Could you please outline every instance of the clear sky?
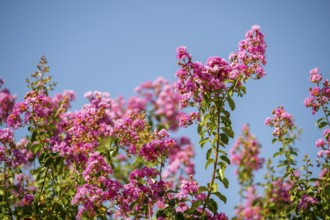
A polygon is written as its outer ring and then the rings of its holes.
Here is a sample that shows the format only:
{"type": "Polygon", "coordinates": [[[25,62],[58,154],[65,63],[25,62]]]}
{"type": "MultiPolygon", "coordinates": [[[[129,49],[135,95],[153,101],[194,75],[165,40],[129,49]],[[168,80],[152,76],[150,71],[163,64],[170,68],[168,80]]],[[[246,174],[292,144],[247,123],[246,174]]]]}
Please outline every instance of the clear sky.
{"type": "MultiPolygon", "coordinates": [[[[227,59],[230,52],[236,51],[238,42],[243,39],[246,31],[254,24],[259,24],[265,35],[268,46],[267,53],[266,77],[261,80],[248,82],[247,95],[237,101],[236,110],[233,114],[233,127],[237,136],[243,123],[250,123],[252,131],[262,144],[263,156],[268,158],[275,150],[276,146],[271,145],[271,129],[264,126],[264,120],[276,106],[282,105],[295,116],[296,125],[303,129],[303,136],[297,145],[302,156],[307,153],[314,159],[316,151],[314,146],[315,140],[321,137],[321,131],[315,128],[314,124],[318,117],[312,115],[310,109],[304,108],[303,101],[308,95],[309,81],[309,70],[317,66],[325,78],[330,78],[330,60],[328,54],[330,50],[330,2],[326,0],[310,1],[292,0],[266,1],[262,0],[240,1],[198,1],[192,0],[173,1],[153,1],[149,0],[133,1],[40,1],[18,1],[1,0],[0,5],[0,77],[5,80],[5,86],[18,96],[18,100],[22,100],[26,91],[25,80],[35,69],[40,57],[46,54],[54,81],[58,82],[55,92],[71,89],[75,91],[77,96],[73,109],[79,109],[86,101],[83,95],[86,91],[94,90],[107,91],[114,97],[121,95],[128,97],[134,94],[133,89],[141,83],[162,76],[171,81],[175,80],[175,72],[178,68],[175,57],[175,49],[181,45],[186,45],[194,60],[204,62],[210,56],[220,56],[227,59]]],[[[227,205],[219,205],[221,211],[226,212],[229,216],[233,216],[233,207],[238,201],[238,190],[232,168],[227,171],[230,181],[230,190],[220,190],[230,197],[227,205]]],[[[196,164],[201,165],[197,170],[196,179],[205,184],[210,178],[210,170],[204,171],[205,157],[202,150],[197,149],[196,164]]],[[[194,127],[180,132],[191,137],[197,145],[198,141],[194,127]]]]}

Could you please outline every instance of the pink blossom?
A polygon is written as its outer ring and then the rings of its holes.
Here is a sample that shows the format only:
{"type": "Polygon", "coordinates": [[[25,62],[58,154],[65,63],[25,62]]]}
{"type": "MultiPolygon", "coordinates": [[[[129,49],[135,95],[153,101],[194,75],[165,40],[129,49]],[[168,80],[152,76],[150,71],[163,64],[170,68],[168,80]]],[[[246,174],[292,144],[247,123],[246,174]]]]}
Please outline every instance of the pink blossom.
{"type": "Polygon", "coordinates": [[[323,75],[319,74],[319,72],[318,68],[313,68],[315,69],[310,70],[310,82],[314,83],[318,83],[322,80],[322,76],[323,75]]]}
{"type": "Polygon", "coordinates": [[[327,129],[323,131],[323,136],[326,140],[330,141],[330,129],[327,129]]]}
{"type": "Polygon", "coordinates": [[[270,126],[271,126],[272,122],[272,121],[270,117],[267,117],[265,120],[264,124],[270,126]]]}
{"type": "Polygon", "coordinates": [[[24,198],[17,202],[17,205],[22,207],[23,206],[30,206],[34,198],[34,195],[33,194],[25,193],[24,196],[24,198]]]}
{"type": "Polygon", "coordinates": [[[306,194],[304,194],[301,198],[298,204],[298,210],[305,210],[309,207],[313,205],[315,205],[319,203],[319,201],[315,198],[306,194]]]}
{"type": "MultiPolygon", "coordinates": [[[[12,95],[8,89],[4,89],[0,90],[0,124],[7,121],[7,117],[9,116],[12,111],[14,107],[16,96],[17,95],[12,95]]],[[[1,88],[4,82],[1,78],[0,81],[0,88],[1,88]]]]}
{"type": "Polygon", "coordinates": [[[181,184],[179,194],[178,192],[177,198],[182,199],[186,199],[188,195],[196,195],[196,194],[198,190],[198,183],[191,178],[192,179],[186,180],[184,179],[181,184]]]}
{"type": "Polygon", "coordinates": [[[243,125],[241,131],[242,129],[242,134],[238,137],[230,151],[231,159],[231,163],[238,166],[236,171],[239,176],[239,182],[245,182],[247,181],[246,177],[252,178],[254,169],[255,170],[261,169],[264,162],[264,158],[259,157],[261,145],[256,139],[250,132],[250,129],[248,125],[243,125]]]}
{"type": "Polygon", "coordinates": [[[324,139],[318,139],[315,144],[317,148],[318,147],[324,147],[325,143],[323,140],[324,139]]]}
{"type": "Polygon", "coordinates": [[[310,93],[310,97],[307,97],[304,102],[304,103],[307,108],[311,107],[312,109],[312,113],[315,114],[323,105],[323,107],[329,103],[330,97],[330,85],[328,79],[327,79],[322,82],[322,74],[320,73],[319,72],[318,68],[315,68],[310,71],[310,80],[311,82],[316,84],[317,85],[313,88],[309,88],[310,93]]]}
{"type": "Polygon", "coordinates": [[[265,122],[265,125],[275,128],[273,132],[273,135],[276,137],[281,137],[286,134],[288,129],[292,129],[294,125],[294,120],[293,116],[285,111],[284,107],[281,106],[272,111],[273,116],[274,114],[273,118],[270,118],[268,117],[265,122]]]}
{"type": "Polygon", "coordinates": [[[180,205],[176,208],[176,212],[181,212],[182,213],[189,209],[188,205],[186,203],[182,202],[178,204],[180,205]]]}
{"type": "Polygon", "coordinates": [[[185,46],[179,46],[176,50],[176,57],[178,60],[182,60],[187,58],[191,58],[191,56],[187,51],[185,46]]]}
{"type": "Polygon", "coordinates": [[[13,131],[11,129],[7,128],[2,128],[4,129],[0,129],[0,142],[4,143],[2,144],[9,143],[10,143],[14,141],[13,138],[13,131]]]}

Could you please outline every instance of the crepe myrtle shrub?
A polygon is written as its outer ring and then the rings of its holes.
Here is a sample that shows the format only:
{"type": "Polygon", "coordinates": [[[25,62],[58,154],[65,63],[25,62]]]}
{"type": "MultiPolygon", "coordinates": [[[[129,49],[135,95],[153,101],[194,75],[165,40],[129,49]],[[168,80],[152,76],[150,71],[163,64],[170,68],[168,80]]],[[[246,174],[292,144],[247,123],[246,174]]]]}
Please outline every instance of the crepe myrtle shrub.
{"type": "Polygon", "coordinates": [[[314,113],[321,111],[325,115],[316,123],[324,131],[322,137],[315,142],[319,151],[317,165],[322,171],[318,179],[313,177],[310,168],[314,164],[308,157],[304,158],[303,175],[298,175],[294,157],[298,155],[294,143],[296,136],[293,117],[282,106],[274,110],[273,117],[266,120],[266,124],[274,128],[274,142],[279,142],[283,145],[275,155],[283,158],[276,169],[267,159],[267,174],[263,183],[256,183],[253,178],[255,170],[261,169],[265,160],[259,156],[261,145],[251,133],[248,126],[243,127],[242,134],[231,149],[231,159],[228,155],[229,139],[234,138],[230,113],[235,110],[234,98],[243,96],[246,92],[244,85],[250,79],[261,79],[265,74],[263,67],[266,63],[265,51],[266,44],[259,26],[255,25],[245,35],[236,52],[230,53],[228,61],[219,57],[209,57],[205,63],[194,61],[192,56],[183,45],[178,47],[176,57],[178,61],[177,82],[171,83],[162,78],[143,83],[135,89],[136,95],[127,99],[120,97],[111,98],[108,92],[92,91],[85,93],[87,102],[80,110],[70,111],[71,102],[75,100],[75,91],[68,90],[52,96],[56,84],[52,82],[46,58],[42,57],[36,71],[27,81],[29,91],[19,103],[7,88],[0,91],[1,104],[0,157],[1,170],[0,177],[0,219],[220,219],[229,219],[220,207],[228,200],[221,192],[230,185],[225,172],[230,163],[237,166],[238,181],[242,186],[240,192],[241,200],[236,209],[236,219],[310,218],[315,217],[325,219],[329,210],[329,145],[330,141],[329,118],[329,82],[323,79],[318,69],[311,70],[310,81],[317,86],[310,89],[311,97],[305,100],[306,107],[311,107],[314,113]],[[196,123],[199,137],[199,147],[207,148],[205,168],[212,170],[207,185],[200,185],[195,178],[194,147],[188,137],[175,137],[175,132],[196,123]],[[14,136],[16,129],[27,129],[27,135],[17,142],[14,136]],[[264,188],[264,194],[258,194],[258,187],[264,188]],[[284,169],[283,175],[278,175],[277,169],[284,169]]]}

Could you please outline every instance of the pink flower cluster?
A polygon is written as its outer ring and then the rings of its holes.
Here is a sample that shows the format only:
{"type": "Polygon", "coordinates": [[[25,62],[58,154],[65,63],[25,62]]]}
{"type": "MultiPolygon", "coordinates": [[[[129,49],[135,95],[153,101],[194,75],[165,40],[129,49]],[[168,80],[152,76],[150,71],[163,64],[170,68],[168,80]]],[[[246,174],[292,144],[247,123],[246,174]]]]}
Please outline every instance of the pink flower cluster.
{"type": "Polygon", "coordinates": [[[184,179],[181,184],[179,193],[177,194],[177,198],[182,199],[187,199],[188,195],[192,195],[195,196],[197,195],[198,187],[198,183],[191,178],[188,180],[184,179]]]}
{"type": "MultiPolygon", "coordinates": [[[[5,89],[0,90],[0,126],[4,121],[5,123],[8,116],[9,116],[12,111],[13,108],[15,103],[16,95],[12,95],[9,90],[5,88],[5,89]]],[[[4,83],[4,82],[0,77],[0,89],[4,83]]]]}
{"type": "Polygon", "coordinates": [[[19,142],[16,146],[14,143],[14,139],[13,132],[10,128],[3,128],[1,129],[0,130],[0,145],[0,157],[0,163],[4,162],[6,167],[13,169],[18,167],[23,164],[24,165],[28,164],[29,159],[31,159],[31,155],[27,151],[24,144],[24,146],[22,146],[19,142]]]}
{"type": "Polygon", "coordinates": [[[111,122],[105,113],[106,109],[110,107],[110,103],[98,100],[94,101],[94,98],[92,102],[84,106],[80,111],[70,113],[66,113],[61,115],[61,119],[56,128],[56,135],[52,139],[50,143],[54,152],[59,152],[61,156],[69,158],[74,159],[79,163],[85,163],[87,159],[86,156],[96,148],[99,144],[99,139],[103,137],[108,137],[112,135],[113,129],[110,123],[111,122]]]}
{"type": "Polygon", "coordinates": [[[236,53],[232,53],[229,57],[233,71],[231,73],[231,78],[236,78],[242,71],[246,78],[255,75],[254,77],[258,79],[262,78],[265,74],[264,70],[262,66],[266,64],[265,50],[267,46],[263,34],[260,30],[260,26],[254,25],[245,35],[245,39],[239,42],[239,49],[236,53]]]}
{"type": "Polygon", "coordinates": [[[178,116],[179,122],[179,126],[182,127],[186,128],[187,127],[193,124],[193,122],[199,119],[198,113],[194,112],[190,112],[189,114],[182,113],[178,116]]]}
{"type": "Polygon", "coordinates": [[[22,121],[21,114],[25,114],[24,119],[24,124],[30,123],[35,125],[40,124],[38,125],[43,125],[51,123],[52,117],[55,111],[55,107],[51,99],[47,94],[41,93],[36,90],[28,92],[26,95],[23,102],[15,104],[12,114],[8,116],[7,121],[7,125],[15,129],[22,126],[22,121]]]}
{"type": "Polygon", "coordinates": [[[261,212],[262,208],[257,204],[255,203],[261,198],[257,194],[255,186],[251,186],[247,188],[246,200],[244,205],[239,205],[236,209],[235,211],[238,218],[239,219],[253,220],[257,220],[262,219],[262,214],[261,212]]]}
{"type": "Polygon", "coordinates": [[[66,90],[62,93],[56,94],[52,99],[53,104],[54,104],[56,109],[58,109],[59,113],[63,113],[67,111],[67,110],[71,108],[71,102],[75,100],[75,95],[74,91],[70,90],[66,90]]]}
{"type": "Polygon", "coordinates": [[[318,157],[330,158],[330,129],[328,128],[323,131],[323,138],[325,139],[318,139],[315,144],[317,148],[321,149],[317,152],[318,157]]]}
{"type": "Polygon", "coordinates": [[[290,182],[282,180],[284,179],[279,178],[278,179],[272,182],[272,186],[269,197],[270,197],[270,202],[274,202],[279,206],[281,206],[292,203],[291,202],[290,195],[290,190],[293,184],[290,182]]]}
{"type": "Polygon", "coordinates": [[[265,73],[262,67],[266,62],[265,53],[266,44],[264,40],[264,37],[260,30],[259,26],[254,26],[246,34],[245,39],[240,42],[238,51],[231,54],[229,63],[225,60],[219,57],[212,57],[208,58],[205,66],[200,62],[192,62],[192,56],[186,51],[186,47],[181,46],[177,50],[177,58],[181,67],[176,73],[178,80],[176,86],[176,90],[180,95],[180,107],[183,108],[189,106],[191,100],[195,103],[200,103],[203,99],[203,93],[218,94],[224,91],[235,85],[239,87],[243,81],[245,82],[249,77],[254,77],[258,79],[263,77],[265,73]]]}
{"type": "Polygon", "coordinates": [[[178,123],[177,119],[179,114],[181,114],[178,107],[179,95],[175,92],[175,88],[174,84],[170,84],[166,79],[160,77],[152,82],[150,81],[143,83],[135,89],[138,95],[130,98],[126,102],[123,97],[119,97],[113,100],[112,101],[112,109],[108,112],[113,120],[120,119],[128,118],[132,115],[137,114],[143,112],[152,113],[146,117],[155,125],[156,129],[158,126],[164,128],[175,131],[178,127],[178,123]]]}
{"type": "MultiPolygon", "coordinates": [[[[206,198],[206,194],[201,192],[202,193],[198,193],[199,186],[197,182],[190,176],[189,179],[183,179],[180,186],[179,192],[176,196],[179,200],[180,201],[176,209],[177,214],[178,213],[185,213],[189,208],[189,198],[187,197],[191,197],[191,205],[198,201],[204,201],[206,198]]],[[[212,214],[207,208],[205,211],[205,215],[207,219],[212,220],[228,220],[228,217],[223,213],[216,213],[212,214]]],[[[190,216],[194,219],[199,219],[200,217],[198,214],[202,212],[202,208],[197,206],[196,211],[196,215],[190,216]]]]}
{"type": "Polygon", "coordinates": [[[141,218],[142,217],[148,218],[153,215],[152,208],[146,216],[145,210],[145,206],[152,206],[158,201],[164,201],[163,195],[164,195],[166,189],[164,181],[157,181],[155,178],[161,174],[154,168],[144,167],[140,169],[137,169],[130,173],[129,178],[129,183],[124,185],[121,195],[118,199],[118,204],[120,208],[119,215],[126,217],[133,213],[137,217],[141,218]]]}
{"type": "Polygon", "coordinates": [[[242,129],[242,133],[237,139],[234,145],[230,150],[231,158],[231,163],[238,166],[236,171],[239,176],[240,181],[245,182],[247,178],[251,178],[253,175],[253,171],[261,169],[264,162],[264,158],[260,158],[259,155],[261,146],[259,142],[256,140],[255,136],[250,133],[250,129],[248,125],[243,125],[242,129]]]}
{"type": "Polygon", "coordinates": [[[73,205],[82,204],[83,206],[79,210],[77,217],[77,219],[80,219],[81,215],[86,212],[93,217],[95,214],[95,208],[101,206],[103,202],[109,201],[114,202],[118,196],[122,185],[118,182],[110,179],[109,176],[112,172],[110,165],[106,162],[99,152],[95,152],[90,154],[83,172],[81,173],[84,178],[85,184],[81,186],[79,186],[75,195],[71,202],[73,205]]]}
{"type": "Polygon", "coordinates": [[[177,119],[180,112],[178,106],[179,99],[179,95],[175,91],[175,84],[170,84],[168,81],[161,77],[159,77],[153,82],[147,82],[142,84],[134,90],[137,92],[147,105],[151,105],[150,106],[154,115],[151,115],[155,120],[164,125],[169,129],[175,131],[178,127],[177,119]]]}
{"type": "Polygon", "coordinates": [[[278,137],[282,137],[287,133],[287,129],[291,130],[294,126],[294,121],[293,116],[285,111],[284,107],[281,106],[272,111],[273,116],[274,114],[273,118],[268,117],[265,121],[265,125],[272,127],[276,127],[275,128],[273,132],[273,136],[278,137]]]}
{"type": "Polygon", "coordinates": [[[96,213],[95,211],[95,207],[97,207],[101,206],[102,202],[103,202],[105,197],[104,194],[107,192],[103,190],[103,189],[96,186],[96,185],[85,184],[81,186],[78,186],[76,194],[73,198],[71,202],[72,205],[77,205],[82,204],[82,207],[79,208],[79,211],[76,217],[76,219],[80,219],[83,213],[87,213],[91,216],[89,217],[94,217],[96,213]]]}
{"type": "Polygon", "coordinates": [[[324,106],[328,104],[330,99],[330,84],[328,79],[327,79],[322,82],[322,74],[320,73],[319,72],[318,68],[315,68],[310,71],[310,82],[311,82],[317,85],[313,88],[309,89],[310,93],[310,97],[307,97],[304,101],[305,106],[308,108],[312,107],[312,113],[314,114],[319,111],[320,107],[324,106]]]}
{"type": "Polygon", "coordinates": [[[13,131],[9,128],[2,128],[4,129],[0,129],[0,142],[3,144],[10,143],[14,141],[13,136],[13,131]]]}
{"type": "Polygon", "coordinates": [[[184,178],[195,174],[195,165],[193,161],[192,160],[195,155],[194,149],[189,139],[185,137],[183,137],[176,141],[177,144],[172,148],[172,149],[169,154],[168,159],[168,163],[163,172],[162,177],[167,180],[166,181],[170,188],[172,188],[176,186],[175,182],[181,182],[184,178]],[[179,173],[179,176],[175,175],[179,173]]]}
{"type": "Polygon", "coordinates": [[[307,194],[304,194],[301,198],[298,204],[298,210],[306,210],[310,205],[314,205],[319,203],[319,201],[315,198],[314,197],[307,194]]]}
{"type": "Polygon", "coordinates": [[[155,138],[150,142],[146,144],[143,144],[139,152],[139,156],[140,156],[146,160],[152,162],[157,162],[161,163],[162,161],[158,159],[162,158],[164,159],[168,157],[169,152],[171,152],[172,148],[175,147],[176,143],[173,139],[169,139],[169,136],[166,130],[162,129],[160,132],[156,131],[154,132],[154,136],[155,138]]]}

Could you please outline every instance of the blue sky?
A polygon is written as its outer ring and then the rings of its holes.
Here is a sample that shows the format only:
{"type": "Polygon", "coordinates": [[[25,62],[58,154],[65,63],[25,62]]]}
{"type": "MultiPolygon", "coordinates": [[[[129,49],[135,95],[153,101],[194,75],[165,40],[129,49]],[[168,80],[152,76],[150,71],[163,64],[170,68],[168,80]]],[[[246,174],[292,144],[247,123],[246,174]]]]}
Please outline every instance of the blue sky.
{"type": "MultiPolygon", "coordinates": [[[[35,69],[40,57],[45,54],[50,64],[52,77],[58,84],[55,91],[60,92],[66,89],[75,90],[77,98],[72,109],[79,109],[86,101],[83,96],[86,91],[93,90],[107,91],[114,97],[121,95],[128,97],[134,94],[133,89],[141,83],[162,76],[174,82],[177,68],[174,50],[180,45],[185,45],[192,54],[195,61],[204,62],[210,56],[220,56],[227,59],[230,52],[236,51],[238,42],[243,38],[246,31],[254,24],[259,24],[266,37],[268,46],[267,53],[266,77],[262,80],[247,82],[247,95],[236,102],[236,110],[233,114],[233,127],[237,136],[243,123],[250,123],[252,131],[261,143],[264,157],[268,157],[276,150],[276,146],[271,145],[271,129],[264,126],[264,120],[276,106],[282,105],[295,116],[296,125],[303,129],[303,136],[297,145],[302,156],[307,153],[315,159],[315,140],[321,137],[321,132],[313,126],[318,117],[312,115],[310,109],[304,108],[303,101],[308,95],[309,84],[308,80],[310,68],[318,67],[325,78],[330,78],[330,62],[328,54],[330,50],[330,2],[325,0],[321,1],[262,1],[138,1],[51,1],[7,1],[0,1],[0,77],[6,81],[5,86],[18,96],[18,100],[22,100],[26,91],[25,80],[35,69]]],[[[224,193],[231,197],[226,205],[219,205],[220,209],[231,216],[233,212],[233,205],[238,202],[237,187],[231,168],[227,173],[231,181],[230,189],[224,193]]],[[[205,184],[210,178],[210,170],[204,171],[203,165],[197,169],[196,178],[205,184]]],[[[197,145],[198,141],[194,127],[180,132],[191,137],[197,145]]],[[[204,164],[203,150],[197,150],[196,164],[204,164]]],[[[264,171],[259,171],[261,177],[264,171]]]]}

